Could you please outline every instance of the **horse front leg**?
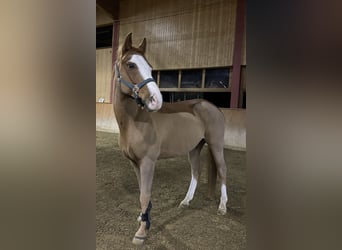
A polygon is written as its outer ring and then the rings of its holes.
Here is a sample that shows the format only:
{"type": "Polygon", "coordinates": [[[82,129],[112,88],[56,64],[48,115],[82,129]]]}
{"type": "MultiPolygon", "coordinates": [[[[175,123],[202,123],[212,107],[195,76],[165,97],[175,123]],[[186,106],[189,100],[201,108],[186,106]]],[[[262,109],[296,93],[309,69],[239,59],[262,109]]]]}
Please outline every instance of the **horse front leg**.
{"type": "Polygon", "coordinates": [[[139,187],[139,191],[141,187],[141,182],[140,169],[139,167],[134,161],[130,160],[130,162],[135,172],[137,179],[139,187]]]}
{"type": "Polygon", "coordinates": [[[228,201],[228,197],[226,185],[227,171],[227,169],[224,157],[223,146],[219,145],[209,145],[213,157],[216,165],[218,175],[220,179],[221,183],[221,195],[219,207],[217,213],[220,215],[225,215],[227,211],[226,205],[228,201]]]}
{"type": "Polygon", "coordinates": [[[150,220],[150,211],[152,207],[151,199],[152,187],[153,178],[154,174],[155,162],[147,157],[142,160],[138,164],[140,171],[140,195],[141,213],[140,218],[141,216],[140,226],[133,239],[133,244],[141,245],[147,237],[148,229],[149,231],[151,221],[150,220]]]}

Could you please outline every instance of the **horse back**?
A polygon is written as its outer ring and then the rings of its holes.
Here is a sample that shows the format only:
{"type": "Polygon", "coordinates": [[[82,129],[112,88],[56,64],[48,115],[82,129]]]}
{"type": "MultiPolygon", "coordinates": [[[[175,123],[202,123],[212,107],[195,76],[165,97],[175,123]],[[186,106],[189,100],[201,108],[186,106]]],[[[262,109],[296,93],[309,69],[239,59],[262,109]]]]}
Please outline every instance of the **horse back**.
{"type": "Polygon", "coordinates": [[[205,101],[201,99],[191,99],[193,100],[182,101],[174,103],[171,103],[163,102],[163,104],[161,108],[158,112],[161,113],[167,113],[165,114],[174,113],[185,112],[189,113],[194,114],[194,106],[199,103],[205,101]]]}
{"type": "Polygon", "coordinates": [[[224,125],[224,119],[220,110],[215,106],[209,102],[201,99],[191,99],[193,100],[184,101],[171,104],[169,103],[163,103],[163,108],[151,116],[161,144],[161,156],[162,158],[170,156],[181,155],[189,152],[203,139],[209,139],[209,141],[223,139],[224,125]]]}

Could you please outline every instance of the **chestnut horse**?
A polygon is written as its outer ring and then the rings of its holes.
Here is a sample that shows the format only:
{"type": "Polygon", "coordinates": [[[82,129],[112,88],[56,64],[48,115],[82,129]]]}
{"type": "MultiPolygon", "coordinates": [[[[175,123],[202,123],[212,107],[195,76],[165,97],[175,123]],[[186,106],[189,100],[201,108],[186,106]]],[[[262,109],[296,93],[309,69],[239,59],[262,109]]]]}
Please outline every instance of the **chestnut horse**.
{"type": "Polygon", "coordinates": [[[193,198],[199,178],[200,162],[200,152],[204,144],[207,143],[215,168],[213,180],[216,180],[216,170],[221,183],[221,195],[218,213],[224,215],[226,211],[226,204],[228,200],[226,188],[226,166],[223,153],[224,147],[224,118],[219,109],[207,101],[198,99],[185,101],[172,104],[163,102],[161,93],[151,74],[152,68],[145,57],[146,41],[145,37],[138,48],[132,46],[132,33],[126,37],[124,44],[119,48],[115,68],[115,93],[113,98],[114,110],[120,131],[120,147],[123,153],[129,160],[133,166],[138,180],[140,192],[141,213],[139,217],[140,226],[133,239],[133,244],[142,244],[146,238],[150,225],[150,211],[152,207],[151,198],[152,184],[156,160],[161,158],[165,158],[188,154],[192,174],[189,188],[184,200],[180,202],[180,207],[187,207],[193,198]]]}

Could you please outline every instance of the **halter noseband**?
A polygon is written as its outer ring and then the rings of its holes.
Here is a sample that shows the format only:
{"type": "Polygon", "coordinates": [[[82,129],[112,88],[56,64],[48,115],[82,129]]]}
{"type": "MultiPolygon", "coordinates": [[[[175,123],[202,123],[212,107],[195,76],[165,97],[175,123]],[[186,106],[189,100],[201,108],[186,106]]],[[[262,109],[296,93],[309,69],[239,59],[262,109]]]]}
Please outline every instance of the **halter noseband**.
{"type": "Polygon", "coordinates": [[[122,83],[130,89],[131,89],[133,93],[133,97],[132,97],[136,102],[138,105],[143,107],[144,105],[143,101],[142,100],[139,96],[138,94],[140,89],[150,82],[154,82],[156,81],[152,78],[148,78],[139,83],[135,85],[134,84],[123,79],[121,75],[117,64],[115,64],[115,72],[117,76],[118,80],[120,84],[122,83]]]}

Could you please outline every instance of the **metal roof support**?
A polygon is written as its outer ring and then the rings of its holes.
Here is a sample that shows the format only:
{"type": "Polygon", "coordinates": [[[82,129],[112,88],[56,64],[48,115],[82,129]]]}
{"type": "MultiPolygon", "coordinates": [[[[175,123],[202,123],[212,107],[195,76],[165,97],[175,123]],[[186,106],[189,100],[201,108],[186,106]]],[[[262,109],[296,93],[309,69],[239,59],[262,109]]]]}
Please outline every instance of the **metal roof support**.
{"type": "Polygon", "coordinates": [[[233,56],[233,69],[232,76],[231,91],[230,108],[238,108],[239,103],[240,89],[241,66],[242,58],[242,52],[243,38],[245,26],[246,1],[247,0],[238,0],[237,3],[236,27],[235,32],[234,53],[233,56]]]}
{"type": "Polygon", "coordinates": [[[111,84],[111,88],[110,101],[112,104],[112,100],[114,92],[114,86],[115,82],[114,75],[114,67],[117,57],[117,52],[119,45],[119,36],[120,26],[120,22],[119,15],[120,17],[119,10],[120,10],[119,1],[118,2],[116,5],[115,12],[113,16],[114,20],[113,25],[112,47],[112,72],[113,76],[111,84]]]}

